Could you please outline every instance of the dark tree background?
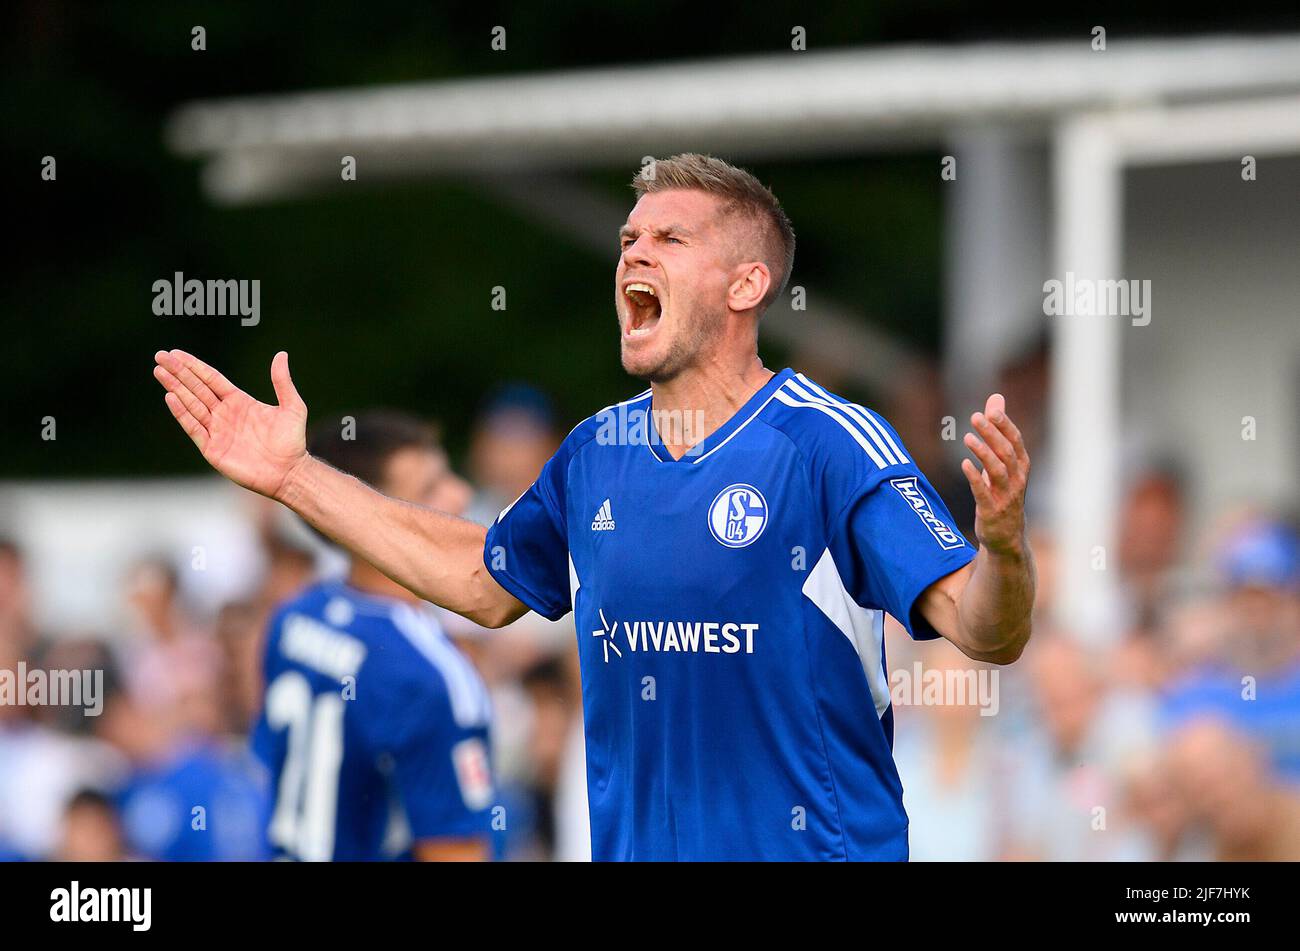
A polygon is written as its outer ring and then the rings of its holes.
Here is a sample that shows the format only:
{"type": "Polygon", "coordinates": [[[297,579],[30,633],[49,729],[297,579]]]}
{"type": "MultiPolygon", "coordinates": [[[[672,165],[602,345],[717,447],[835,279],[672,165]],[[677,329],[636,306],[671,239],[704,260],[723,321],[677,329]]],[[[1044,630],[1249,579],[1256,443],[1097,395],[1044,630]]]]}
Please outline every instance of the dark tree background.
{"type": "MultiPolygon", "coordinates": [[[[2,43],[6,249],[0,295],[0,476],[33,478],[197,472],[203,463],[175,429],[150,374],[154,350],[178,345],[203,356],[256,395],[269,399],[268,361],[278,348],[290,351],[296,380],[317,417],[380,404],[403,406],[443,420],[453,451],[461,449],[475,408],[497,382],[520,378],[551,391],[568,423],[636,390],[618,367],[611,299],[615,238],[603,258],[520,219],[470,183],[446,179],[377,188],[349,188],[248,208],[216,208],[200,194],[197,165],[169,154],[162,144],[162,125],[175,106],[191,99],[789,50],[790,26],[805,26],[810,49],[893,42],[1081,36],[1103,22],[1111,35],[1286,27],[1275,10],[1254,17],[1239,5],[1108,11],[1094,4],[1075,14],[1051,4],[994,11],[941,2],[701,3],[488,2],[456,5],[429,3],[79,3],[27,1],[7,4],[2,43]],[[151,284],[177,271],[196,277],[258,278],[262,283],[262,323],[245,329],[232,319],[170,319],[153,316],[151,284]],[[508,53],[490,51],[490,29],[508,27],[508,53]],[[508,287],[508,311],[490,310],[490,287],[508,287]],[[57,183],[39,179],[45,154],[58,159],[57,183]],[[207,51],[189,48],[193,25],[207,28],[207,51]],[[56,417],[58,440],[41,441],[41,418],[56,417]]],[[[826,289],[924,350],[938,348],[941,192],[935,155],[903,158],[752,166],[782,197],[801,237],[795,280],[826,289]]],[[[628,168],[587,175],[592,184],[623,196],[640,156],[629,156],[628,168]]]]}

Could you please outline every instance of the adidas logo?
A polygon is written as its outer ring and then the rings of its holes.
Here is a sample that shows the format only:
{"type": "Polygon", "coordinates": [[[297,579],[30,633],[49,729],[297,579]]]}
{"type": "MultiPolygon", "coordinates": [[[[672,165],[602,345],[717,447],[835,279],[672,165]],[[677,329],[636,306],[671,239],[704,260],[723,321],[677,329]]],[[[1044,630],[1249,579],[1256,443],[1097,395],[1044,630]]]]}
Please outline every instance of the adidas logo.
{"type": "Polygon", "coordinates": [[[606,499],[601,505],[594,517],[591,527],[593,531],[613,531],[615,528],[615,522],[613,518],[610,500],[606,499]]]}

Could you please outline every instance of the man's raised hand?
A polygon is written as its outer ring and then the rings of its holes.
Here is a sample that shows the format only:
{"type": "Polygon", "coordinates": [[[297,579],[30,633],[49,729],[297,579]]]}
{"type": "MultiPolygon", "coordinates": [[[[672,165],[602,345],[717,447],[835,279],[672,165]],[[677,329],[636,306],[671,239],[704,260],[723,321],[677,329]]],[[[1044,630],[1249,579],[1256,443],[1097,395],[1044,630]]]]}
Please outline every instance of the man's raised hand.
{"type": "Polygon", "coordinates": [[[294,470],[309,458],[306,451],[307,408],[291,381],[286,352],[276,353],[271,365],[271,377],[279,406],[259,402],[232,384],[220,372],[182,350],[156,352],[154,375],[167,391],[164,402],[211,466],[237,484],[271,498],[280,500],[294,470]]]}
{"type": "Polygon", "coordinates": [[[965,444],[984,466],[982,471],[969,459],[962,460],[962,470],[969,482],[976,502],[975,533],[981,545],[995,553],[1018,551],[1023,541],[1025,526],[1024,504],[1030,461],[1019,430],[1007,415],[1004,396],[995,393],[988,398],[984,412],[972,414],[971,421],[975,433],[967,433],[963,439],[965,444]]]}

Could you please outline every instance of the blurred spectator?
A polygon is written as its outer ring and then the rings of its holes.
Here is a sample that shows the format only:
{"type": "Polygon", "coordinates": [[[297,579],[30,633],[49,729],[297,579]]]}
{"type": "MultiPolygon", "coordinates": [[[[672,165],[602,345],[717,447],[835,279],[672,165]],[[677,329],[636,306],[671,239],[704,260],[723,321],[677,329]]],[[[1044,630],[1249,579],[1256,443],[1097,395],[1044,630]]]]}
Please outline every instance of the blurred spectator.
{"type": "Polygon", "coordinates": [[[133,769],[119,798],[123,829],[130,849],[144,858],[165,861],[257,860],[266,858],[263,830],[269,809],[264,775],[246,749],[226,747],[212,738],[220,722],[212,687],[195,681],[178,698],[169,716],[144,707],[128,694],[118,693],[109,699],[100,727],[101,734],[129,757],[133,769]]]}
{"type": "Polygon", "coordinates": [[[297,593],[314,579],[316,572],[316,558],[310,550],[278,534],[272,534],[263,540],[267,558],[267,570],[256,597],[256,603],[265,616],[277,605],[282,603],[297,593]]]}
{"type": "MultiPolygon", "coordinates": [[[[1031,522],[1040,522],[1048,515],[1054,492],[1052,433],[1049,416],[1051,384],[1051,334],[1044,328],[1026,343],[1020,353],[1005,363],[998,374],[994,389],[1005,397],[1008,414],[1015,420],[1032,461],[1033,473],[1026,495],[1026,512],[1031,522]]],[[[964,415],[957,413],[957,424],[965,429],[969,427],[969,414],[980,407],[970,407],[964,415]]],[[[969,497],[969,489],[959,483],[954,485],[954,492],[960,488],[969,497]]]]}
{"type": "Polygon", "coordinates": [[[62,834],[59,848],[52,858],[57,861],[88,862],[105,862],[124,861],[127,857],[118,815],[110,798],[97,790],[84,789],[73,795],[64,812],[62,834]]]}
{"type": "Polygon", "coordinates": [[[125,765],[115,751],[96,740],[71,737],[34,722],[26,708],[0,705],[0,843],[10,851],[31,859],[46,859],[54,853],[59,843],[65,806],[79,789],[91,785],[109,784],[124,774],[125,765]]]}
{"type": "Polygon", "coordinates": [[[1163,691],[1172,680],[1197,669],[1214,665],[1222,655],[1225,636],[1234,623],[1225,600],[1197,591],[1182,596],[1168,606],[1163,618],[1158,639],[1160,657],[1150,664],[1150,676],[1146,682],[1151,687],[1163,691]]]}
{"type": "MultiPolygon", "coordinates": [[[[981,709],[972,695],[965,703],[950,702],[933,705],[913,705],[897,712],[899,737],[895,744],[895,757],[904,788],[904,803],[909,815],[917,818],[909,828],[910,857],[916,861],[990,861],[998,858],[999,836],[997,807],[1002,768],[991,716],[981,716],[981,709]]],[[[947,642],[935,642],[921,648],[924,672],[958,672],[972,676],[980,667],[947,642]]]]}
{"type": "Polygon", "coordinates": [[[553,843],[553,822],[550,814],[552,801],[560,767],[560,760],[572,708],[573,691],[568,689],[565,665],[558,658],[551,658],[536,664],[524,673],[522,685],[533,703],[532,738],[530,746],[533,756],[533,791],[542,807],[539,811],[542,816],[539,826],[548,851],[553,843]]]}
{"type": "Polygon", "coordinates": [[[576,710],[581,705],[581,696],[567,657],[558,655],[539,662],[523,673],[522,685],[531,701],[532,723],[529,750],[532,769],[529,785],[536,807],[538,845],[545,855],[553,854],[556,846],[556,796],[564,766],[564,759],[576,710]]]}
{"type": "Polygon", "coordinates": [[[1217,567],[1226,587],[1215,619],[1229,627],[1221,632],[1221,654],[1212,662],[1194,671],[1170,687],[1162,709],[1169,723],[1175,724],[1205,714],[1216,714],[1261,744],[1284,780],[1300,785],[1300,541],[1293,530],[1278,522],[1254,521],[1242,525],[1226,539],[1217,557],[1217,567]]]}
{"type": "Polygon", "coordinates": [[[488,401],[476,422],[471,438],[469,457],[470,474],[478,490],[465,516],[481,524],[490,524],[504,507],[519,497],[536,479],[542,467],[558,448],[560,440],[550,399],[543,392],[524,384],[510,384],[501,388],[488,401]]]}
{"type": "Polygon", "coordinates": [[[16,543],[8,539],[0,538],[0,643],[8,643],[21,654],[27,653],[35,644],[37,635],[31,617],[31,599],[23,553],[16,543]]]}
{"type": "Polygon", "coordinates": [[[1202,719],[1187,724],[1174,735],[1167,757],[1172,782],[1193,824],[1209,833],[1214,858],[1221,861],[1300,861],[1300,792],[1293,786],[1280,783],[1270,767],[1268,753],[1244,735],[1213,719],[1202,719]]]}
{"type": "Polygon", "coordinates": [[[1147,841],[1150,852],[1149,858],[1156,861],[1207,861],[1213,858],[1212,847],[1200,830],[1193,827],[1191,812],[1171,774],[1163,756],[1135,757],[1130,763],[1125,782],[1125,802],[1127,810],[1138,822],[1147,841]]]}
{"type": "Polygon", "coordinates": [[[1055,608],[1057,592],[1059,559],[1055,537],[1041,525],[1031,524],[1029,528],[1030,545],[1034,555],[1036,574],[1036,586],[1034,610],[1034,623],[1050,624],[1055,608]]]}
{"type": "Polygon", "coordinates": [[[1141,472],[1128,486],[1121,501],[1116,524],[1118,535],[1116,539],[1121,636],[1113,643],[1109,660],[1115,680],[1126,687],[1143,690],[1159,689],[1182,660],[1167,639],[1172,632],[1166,613],[1177,608],[1172,598],[1178,558],[1183,545],[1185,515],[1183,483],[1171,467],[1157,467],[1141,472]]]}
{"type": "Polygon", "coordinates": [[[1037,717],[1027,736],[1011,742],[1012,764],[1007,785],[1008,857],[1056,861],[1131,860],[1149,858],[1151,847],[1125,810],[1124,775],[1132,762],[1153,752],[1153,714],[1145,698],[1111,691],[1100,659],[1063,634],[1040,636],[1024,654],[1032,675],[1037,717]]]}
{"type": "Polygon", "coordinates": [[[1132,619],[1132,627],[1141,636],[1148,636],[1157,626],[1158,612],[1164,600],[1183,545],[1185,518],[1184,492],[1181,479],[1168,467],[1145,472],[1130,486],[1122,503],[1117,523],[1119,534],[1117,546],[1121,582],[1132,619]]]}
{"type": "Polygon", "coordinates": [[[265,614],[249,602],[239,601],[225,604],[219,612],[215,629],[215,638],[222,657],[221,673],[218,685],[223,722],[222,730],[233,735],[247,735],[260,710],[263,684],[261,670],[265,614]]]}
{"type": "Polygon", "coordinates": [[[591,860],[590,825],[586,778],[585,735],[581,693],[580,666],[576,648],[567,653],[568,683],[572,691],[571,714],[563,747],[560,752],[559,768],[554,797],[555,839],[554,860],[567,862],[591,860]]]}
{"type": "MultiPolygon", "coordinates": [[[[81,708],[39,707],[0,703],[0,853],[32,859],[48,859],[58,844],[63,808],[77,790],[88,785],[111,782],[121,775],[124,765],[114,751],[96,740],[61,732],[41,722],[42,717],[54,724],[67,726],[71,716],[94,722],[95,717],[86,717],[81,708]]],[[[21,662],[29,662],[16,643],[0,639],[0,670],[14,677],[21,662]]]]}
{"type": "MultiPolygon", "coordinates": [[[[98,698],[100,702],[118,688],[120,678],[110,650],[99,638],[73,636],[38,645],[28,662],[29,668],[34,665],[48,671],[89,671],[101,675],[98,698]]],[[[86,710],[92,707],[94,698],[86,696],[86,707],[71,705],[50,705],[31,708],[30,714],[34,720],[69,736],[90,736],[93,732],[95,714],[87,715],[86,710]]]]}
{"type": "Polygon", "coordinates": [[[211,684],[217,670],[218,656],[210,638],[188,617],[181,604],[176,570],[163,558],[149,558],[138,563],[126,574],[125,597],[133,635],[123,647],[122,668],[134,699],[148,709],[160,710],[174,702],[179,691],[211,684]]]}

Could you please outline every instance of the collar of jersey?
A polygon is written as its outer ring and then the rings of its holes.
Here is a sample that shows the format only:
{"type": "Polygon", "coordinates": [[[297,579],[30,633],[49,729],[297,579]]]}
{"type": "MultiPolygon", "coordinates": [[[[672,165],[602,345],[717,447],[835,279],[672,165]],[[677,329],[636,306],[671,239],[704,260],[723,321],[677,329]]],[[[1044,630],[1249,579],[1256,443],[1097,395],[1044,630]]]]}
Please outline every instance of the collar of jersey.
{"type": "Polygon", "coordinates": [[[794,371],[788,367],[775,374],[758,390],[723,424],[679,459],[674,459],[657,438],[647,440],[646,444],[653,457],[659,462],[666,465],[693,465],[701,462],[722,447],[735,435],[753,420],[761,410],[773,397],[775,391],[794,375],[794,371]]]}

